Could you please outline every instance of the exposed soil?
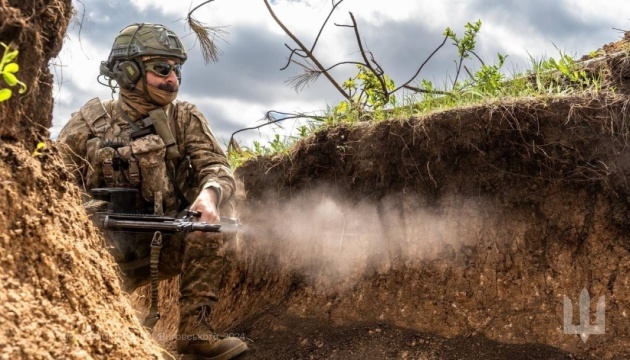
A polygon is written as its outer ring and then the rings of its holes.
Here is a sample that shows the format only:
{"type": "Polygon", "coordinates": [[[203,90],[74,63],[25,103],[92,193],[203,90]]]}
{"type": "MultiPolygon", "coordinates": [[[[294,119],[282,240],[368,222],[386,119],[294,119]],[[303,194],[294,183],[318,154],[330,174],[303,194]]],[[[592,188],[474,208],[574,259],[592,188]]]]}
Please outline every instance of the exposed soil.
{"type": "Polygon", "coordinates": [[[276,359],[280,360],[299,359],[415,359],[448,360],[480,359],[495,360],[511,359],[518,360],[553,360],[586,359],[546,345],[534,344],[511,345],[490,340],[482,336],[470,334],[447,338],[385,324],[373,323],[356,323],[344,326],[335,326],[316,318],[297,318],[288,318],[282,323],[276,318],[270,319],[267,324],[260,323],[256,326],[272,330],[252,333],[258,340],[250,344],[251,351],[242,359],[276,359]]]}
{"type": "MultiPolygon", "coordinates": [[[[225,285],[214,317],[221,330],[252,339],[252,350],[244,358],[263,359],[275,351],[276,357],[299,358],[365,358],[402,358],[404,353],[421,358],[489,358],[479,348],[503,358],[578,358],[623,359],[628,357],[630,295],[627,278],[630,267],[628,229],[626,130],[627,96],[602,92],[598,94],[514,100],[442,112],[423,118],[323,131],[304,141],[289,157],[261,158],[238,169],[237,175],[244,184],[240,207],[245,229],[233,268],[224,275],[225,285]],[[606,300],[606,334],[590,336],[587,341],[563,332],[563,296],[568,296],[575,304],[583,287],[592,295],[592,308],[602,295],[606,300]],[[414,335],[432,344],[413,351],[406,341],[414,335]],[[362,330],[382,328],[382,332],[368,337],[362,330]]],[[[158,341],[172,337],[174,315],[157,326],[158,341]]],[[[576,304],[572,321],[577,325],[578,313],[576,304]]],[[[174,294],[174,283],[166,291],[174,294]]]]}
{"type": "MultiPolygon", "coordinates": [[[[0,0],[0,42],[10,45],[13,50],[19,50],[18,60],[19,68],[17,75],[18,79],[26,84],[28,91],[20,96],[14,91],[15,96],[0,104],[0,140],[5,141],[25,141],[29,145],[29,149],[39,141],[49,137],[48,128],[52,127],[52,84],[53,78],[48,68],[49,60],[56,56],[60,50],[72,12],[71,0],[37,0],[28,2],[15,0],[0,0]]],[[[6,87],[2,80],[2,88],[6,87]]]]}
{"type": "MultiPolygon", "coordinates": [[[[589,63],[589,69],[603,68],[607,81],[598,93],[519,99],[510,99],[435,113],[425,117],[327,129],[304,140],[287,156],[255,159],[238,169],[238,208],[245,227],[230,252],[232,262],[222,275],[221,297],[211,316],[220,331],[245,338],[251,347],[242,359],[630,359],[630,215],[628,120],[630,61],[626,54],[611,51],[606,57],[589,63]],[[590,292],[592,310],[600,297],[605,296],[605,334],[591,334],[585,342],[576,334],[564,334],[564,295],[574,303],[572,324],[579,322],[577,300],[583,287],[590,292]]],[[[31,93],[0,105],[0,359],[168,358],[156,344],[173,351],[177,318],[177,278],[163,283],[160,290],[162,318],[150,336],[135,319],[146,311],[148,289],[144,288],[129,297],[121,292],[115,265],[81,206],[79,190],[69,183],[54,143],[40,154],[33,154],[36,142],[46,138],[51,119],[49,59],[57,53],[71,12],[70,1],[39,0],[34,3],[0,0],[0,40],[23,49],[18,62],[31,93]]],[[[593,309],[589,321],[596,322],[593,309]]]]}
{"type": "MultiPolygon", "coordinates": [[[[249,291],[271,297],[269,303],[288,304],[284,314],[324,320],[331,326],[351,327],[354,323],[385,324],[460,340],[457,345],[472,351],[475,342],[462,337],[471,332],[502,344],[508,352],[535,348],[552,354],[551,345],[577,356],[615,359],[628,358],[628,269],[626,161],[623,155],[625,131],[625,96],[590,96],[547,99],[525,99],[445,112],[426,118],[354,128],[339,128],[310,138],[290,158],[264,159],[238,170],[248,191],[244,222],[258,226],[244,237],[245,246],[256,247],[256,262],[272,263],[278,272],[249,271],[237,289],[250,301],[225,294],[228,304],[264,313],[249,291]],[[563,334],[563,295],[576,300],[583,287],[595,298],[606,296],[606,334],[590,336],[585,344],[577,335],[563,334]],[[303,231],[284,224],[262,225],[265,217],[299,224],[303,231]],[[330,211],[344,220],[336,222],[330,211]],[[524,346],[511,349],[508,344],[524,346]]],[[[405,349],[403,342],[389,350],[405,349]]],[[[334,341],[327,350],[340,347],[334,341]]]]}
{"type": "Polygon", "coordinates": [[[104,246],[102,237],[90,223],[81,205],[79,190],[70,183],[57,151],[50,141],[40,154],[33,154],[37,141],[47,138],[52,119],[52,77],[48,70],[48,61],[59,51],[71,13],[71,0],[12,1],[0,0],[0,41],[20,50],[18,77],[28,85],[28,94],[16,94],[8,101],[0,103],[0,359],[48,359],[133,358],[154,359],[161,356],[162,351],[138,323],[126,295],[121,292],[115,265],[104,246]]]}
{"type": "Polygon", "coordinates": [[[35,158],[22,148],[4,143],[0,147],[0,272],[0,359],[45,359],[126,358],[137,357],[149,359],[160,356],[161,351],[138,323],[127,298],[120,289],[115,264],[103,245],[102,237],[91,225],[81,206],[78,189],[67,181],[61,161],[52,149],[35,158]]]}

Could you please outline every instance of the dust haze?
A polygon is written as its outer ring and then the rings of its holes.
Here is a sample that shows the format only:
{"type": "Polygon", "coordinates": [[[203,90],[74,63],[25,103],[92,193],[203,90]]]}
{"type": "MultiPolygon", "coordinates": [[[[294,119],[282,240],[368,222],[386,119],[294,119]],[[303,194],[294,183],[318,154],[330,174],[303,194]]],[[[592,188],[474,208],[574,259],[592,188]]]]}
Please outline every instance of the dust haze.
{"type": "Polygon", "coordinates": [[[354,202],[328,193],[324,188],[295,195],[288,201],[268,200],[244,211],[242,241],[250,256],[262,257],[286,270],[297,272],[313,285],[328,285],[351,286],[366,276],[385,273],[395,267],[414,266],[421,262],[447,259],[451,261],[456,260],[459,252],[466,251],[466,244],[471,244],[482,236],[483,218],[490,216],[490,206],[483,198],[466,198],[450,197],[439,200],[437,204],[428,205],[422,201],[412,205],[405,201],[406,194],[395,194],[379,200],[354,202]]]}

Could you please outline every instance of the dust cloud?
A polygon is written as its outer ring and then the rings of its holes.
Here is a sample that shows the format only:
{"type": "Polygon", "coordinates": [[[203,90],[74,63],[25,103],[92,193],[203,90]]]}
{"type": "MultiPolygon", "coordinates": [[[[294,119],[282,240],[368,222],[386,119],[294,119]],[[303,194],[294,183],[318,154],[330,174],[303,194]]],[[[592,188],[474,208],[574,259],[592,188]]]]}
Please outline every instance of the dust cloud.
{"type": "Polygon", "coordinates": [[[413,266],[421,262],[443,259],[455,260],[465,244],[471,244],[482,235],[483,222],[490,214],[488,203],[480,198],[463,199],[454,197],[441,199],[437,204],[427,205],[414,196],[394,195],[375,201],[352,202],[340,197],[328,195],[323,191],[310,191],[293,197],[287,202],[267,201],[245,211],[243,234],[244,247],[260,255],[265,254],[270,262],[274,262],[284,270],[295,271],[304,276],[306,280],[314,284],[333,285],[351,285],[368,275],[383,273],[400,266],[413,266]]]}

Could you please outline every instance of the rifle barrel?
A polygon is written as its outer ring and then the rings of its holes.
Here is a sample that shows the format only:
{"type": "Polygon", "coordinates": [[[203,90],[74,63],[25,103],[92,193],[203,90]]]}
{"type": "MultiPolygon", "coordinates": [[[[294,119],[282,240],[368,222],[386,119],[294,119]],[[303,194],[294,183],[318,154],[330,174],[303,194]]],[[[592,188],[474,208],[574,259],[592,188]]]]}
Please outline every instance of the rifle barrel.
{"type": "Polygon", "coordinates": [[[144,221],[124,220],[113,218],[109,216],[105,216],[103,220],[103,227],[110,230],[131,231],[147,231],[145,232],[159,231],[171,233],[188,230],[192,231],[215,232],[219,232],[222,225],[197,222],[169,221],[144,221]]]}

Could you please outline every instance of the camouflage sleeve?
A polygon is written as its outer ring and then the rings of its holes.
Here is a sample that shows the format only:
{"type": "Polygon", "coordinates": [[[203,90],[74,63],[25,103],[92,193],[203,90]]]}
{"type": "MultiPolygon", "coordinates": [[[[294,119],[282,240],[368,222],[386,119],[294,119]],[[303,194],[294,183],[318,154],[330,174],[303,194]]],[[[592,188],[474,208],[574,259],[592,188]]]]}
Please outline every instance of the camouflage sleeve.
{"type": "Polygon", "coordinates": [[[193,104],[187,104],[189,108],[190,117],[184,129],[183,128],[186,153],[190,156],[193,169],[197,172],[197,178],[201,190],[209,188],[213,188],[219,192],[219,204],[226,200],[231,198],[235,189],[235,182],[234,177],[226,156],[209,127],[208,122],[201,112],[193,104]]]}
{"type": "Polygon", "coordinates": [[[65,165],[67,169],[74,178],[74,182],[81,187],[85,189],[85,178],[89,164],[86,159],[87,153],[87,141],[91,136],[91,131],[86,122],[79,112],[75,112],[72,116],[68,123],[64,126],[57,138],[65,165]]]}

